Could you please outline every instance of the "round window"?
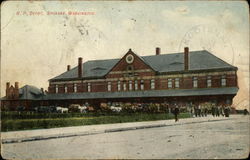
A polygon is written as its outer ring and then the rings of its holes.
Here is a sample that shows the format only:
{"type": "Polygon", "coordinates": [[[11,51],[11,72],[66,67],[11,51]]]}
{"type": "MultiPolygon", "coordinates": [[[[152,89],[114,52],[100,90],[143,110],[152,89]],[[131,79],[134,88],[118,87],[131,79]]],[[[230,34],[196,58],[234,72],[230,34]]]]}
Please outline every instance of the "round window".
{"type": "Polygon", "coordinates": [[[127,54],[126,61],[127,63],[131,64],[134,60],[134,59],[133,55],[129,54],[128,56],[127,54]]]}

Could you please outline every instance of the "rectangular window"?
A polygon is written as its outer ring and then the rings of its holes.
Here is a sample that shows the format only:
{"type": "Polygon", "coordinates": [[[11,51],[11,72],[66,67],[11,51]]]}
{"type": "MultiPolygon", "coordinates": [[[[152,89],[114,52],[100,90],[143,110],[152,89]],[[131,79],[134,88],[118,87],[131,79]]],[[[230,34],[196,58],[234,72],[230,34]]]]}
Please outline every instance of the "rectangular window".
{"type": "Polygon", "coordinates": [[[172,88],[172,79],[168,79],[168,88],[172,88]]]}
{"type": "Polygon", "coordinates": [[[108,82],[108,91],[111,91],[111,82],[108,82]]]}
{"type": "Polygon", "coordinates": [[[155,80],[153,78],[151,81],[151,89],[155,89],[155,80]]]}
{"type": "Polygon", "coordinates": [[[207,79],[207,87],[211,87],[212,85],[211,76],[208,76],[207,79]]]}
{"type": "Polygon", "coordinates": [[[143,90],[144,90],[144,80],[141,80],[140,85],[140,89],[143,90]]]}
{"type": "Polygon", "coordinates": [[[58,93],[58,85],[56,85],[55,88],[55,92],[58,93]]]}
{"type": "Polygon", "coordinates": [[[193,77],[193,88],[197,88],[198,86],[198,82],[197,77],[193,77]]]}
{"type": "Polygon", "coordinates": [[[64,87],[64,92],[67,93],[67,86],[64,87]]]}
{"type": "Polygon", "coordinates": [[[87,86],[87,91],[90,92],[91,92],[91,83],[88,83],[87,86]]]}
{"type": "Polygon", "coordinates": [[[74,84],[74,92],[77,92],[77,84],[74,84]]]}
{"type": "Polygon", "coordinates": [[[132,90],[132,81],[129,81],[129,90],[132,90]]]}
{"type": "Polygon", "coordinates": [[[226,86],[226,76],[224,74],[221,78],[221,86],[224,86],[222,87],[226,86]]]}
{"type": "Polygon", "coordinates": [[[175,88],[179,88],[180,87],[179,82],[180,79],[179,78],[175,78],[175,88]]]}
{"type": "Polygon", "coordinates": [[[135,90],[138,90],[138,82],[139,81],[135,80],[135,85],[134,83],[135,87],[135,90]]]}
{"type": "Polygon", "coordinates": [[[121,83],[122,82],[118,81],[117,86],[118,91],[122,90],[121,89],[121,83]]]}
{"type": "Polygon", "coordinates": [[[123,82],[123,90],[126,91],[127,90],[126,83],[127,82],[123,82]]]}

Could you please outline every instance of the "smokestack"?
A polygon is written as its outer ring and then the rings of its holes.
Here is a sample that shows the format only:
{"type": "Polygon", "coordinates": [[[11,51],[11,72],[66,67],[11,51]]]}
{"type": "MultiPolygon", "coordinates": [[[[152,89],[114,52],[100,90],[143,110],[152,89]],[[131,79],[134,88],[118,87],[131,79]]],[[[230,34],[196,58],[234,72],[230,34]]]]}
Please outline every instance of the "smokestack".
{"type": "Polygon", "coordinates": [[[15,89],[19,89],[19,83],[17,82],[15,82],[15,89]]]}
{"type": "Polygon", "coordinates": [[[78,59],[78,77],[81,78],[82,76],[82,58],[80,56],[78,59]]]}
{"type": "Polygon", "coordinates": [[[160,48],[158,46],[156,49],[156,55],[160,55],[160,48]]]}
{"type": "Polygon", "coordinates": [[[71,66],[69,65],[67,65],[67,70],[68,72],[71,68],[71,66]]]}
{"type": "Polygon", "coordinates": [[[10,86],[10,82],[7,82],[6,85],[6,90],[9,89],[10,86]]]}
{"type": "Polygon", "coordinates": [[[6,97],[8,97],[9,90],[10,86],[10,82],[7,82],[6,85],[6,97]]]}
{"type": "Polygon", "coordinates": [[[189,49],[190,48],[186,47],[184,49],[184,70],[189,70],[189,49]]]}

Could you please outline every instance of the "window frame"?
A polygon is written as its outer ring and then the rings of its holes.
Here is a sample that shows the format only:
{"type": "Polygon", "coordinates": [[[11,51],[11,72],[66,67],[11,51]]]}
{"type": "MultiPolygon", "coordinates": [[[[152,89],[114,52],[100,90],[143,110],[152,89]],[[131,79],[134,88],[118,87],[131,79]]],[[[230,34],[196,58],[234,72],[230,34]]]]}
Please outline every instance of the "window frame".
{"type": "Polygon", "coordinates": [[[108,82],[107,88],[109,92],[112,90],[112,86],[111,82],[108,82]]]}
{"type": "Polygon", "coordinates": [[[89,81],[87,84],[87,92],[91,92],[91,83],[89,81]]]}
{"type": "Polygon", "coordinates": [[[169,88],[173,88],[172,78],[168,78],[167,81],[167,87],[169,88]]]}
{"type": "Polygon", "coordinates": [[[180,88],[180,78],[175,78],[175,88],[180,88]],[[179,83],[177,83],[177,82],[178,82],[179,83]],[[178,84],[178,87],[177,85],[178,84]]]}
{"type": "Polygon", "coordinates": [[[198,78],[197,77],[193,77],[192,82],[193,88],[198,88],[198,78]]]}
{"type": "Polygon", "coordinates": [[[140,90],[144,90],[144,80],[141,80],[140,83],[140,90]]]}
{"type": "Polygon", "coordinates": [[[155,89],[155,79],[151,79],[150,82],[150,87],[152,90],[155,89]]]}

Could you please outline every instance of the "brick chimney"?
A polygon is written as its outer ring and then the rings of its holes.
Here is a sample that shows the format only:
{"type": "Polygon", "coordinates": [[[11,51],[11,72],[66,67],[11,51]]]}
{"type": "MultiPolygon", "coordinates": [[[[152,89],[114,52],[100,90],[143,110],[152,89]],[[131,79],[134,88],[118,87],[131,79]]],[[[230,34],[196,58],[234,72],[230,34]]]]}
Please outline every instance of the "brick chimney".
{"type": "Polygon", "coordinates": [[[14,99],[18,99],[19,97],[19,83],[17,82],[15,82],[15,86],[14,93],[15,97],[14,95],[14,99]]]}
{"type": "Polygon", "coordinates": [[[67,65],[67,70],[68,72],[71,68],[71,66],[69,65],[67,65]]]}
{"type": "Polygon", "coordinates": [[[19,89],[19,83],[17,82],[15,82],[15,89],[19,89]]]}
{"type": "Polygon", "coordinates": [[[6,85],[6,96],[7,98],[9,94],[10,82],[7,82],[6,85]]]}
{"type": "Polygon", "coordinates": [[[82,78],[82,58],[80,56],[78,59],[78,77],[81,78],[82,78]]]}
{"type": "Polygon", "coordinates": [[[158,46],[156,49],[156,55],[160,55],[160,48],[158,46]]]}
{"type": "Polygon", "coordinates": [[[190,48],[186,47],[184,49],[184,69],[185,71],[189,70],[189,49],[190,48]]]}

